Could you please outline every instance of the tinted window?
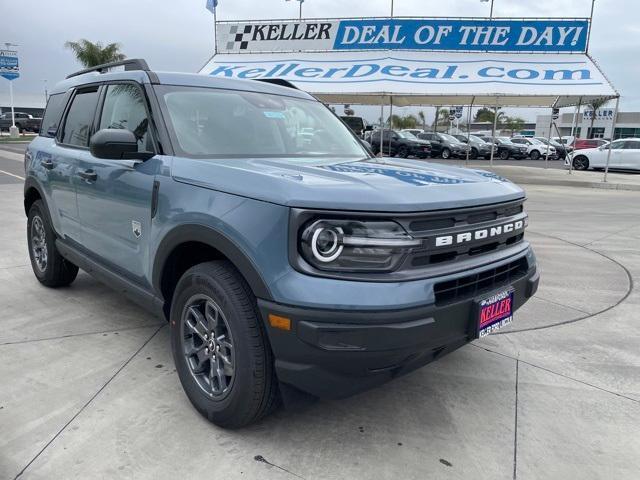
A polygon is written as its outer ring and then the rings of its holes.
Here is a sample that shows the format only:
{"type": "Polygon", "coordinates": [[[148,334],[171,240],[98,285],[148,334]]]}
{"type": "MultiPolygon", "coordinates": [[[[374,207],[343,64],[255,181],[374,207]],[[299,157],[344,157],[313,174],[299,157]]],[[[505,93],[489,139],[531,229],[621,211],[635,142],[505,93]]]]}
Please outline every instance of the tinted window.
{"type": "Polygon", "coordinates": [[[611,143],[611,149],[615,150],[620,149],[624,149],[625,147],[625,141],[616,141],[611,143]]]}
{"type": "Polygon", "coordinates": [[[52,95],[49,97],[42,121],[40,132],[40,135],[48,137],[55,137],[62,114],[66,103],[67,95],[62,93],[52,95]]]}
{"type": "Polygon", "coordinates": [[[141,90],[138,86],[131,84],[119,84],[108,86],[100,121],[99,129],[127,129],[134,134],[138,143],[138,151],[153,151],[153,149],[148,131],[149,126],[149,122],[145,106],[146,100],[141,90]]]}
{"type": "Polygon", "coordinates": [[[97,89],[88,91],[86,90],[78,92],[73,99],[67,115],[63,131],[62,143],[64,144],[84,147],[88,146],[89,139],[98,97],[97,89]]]}
{"type": "Polygon", "coordinates": [[[640,141],[626,141],[625,144],[624,149],[640,149],[640,141]]]}

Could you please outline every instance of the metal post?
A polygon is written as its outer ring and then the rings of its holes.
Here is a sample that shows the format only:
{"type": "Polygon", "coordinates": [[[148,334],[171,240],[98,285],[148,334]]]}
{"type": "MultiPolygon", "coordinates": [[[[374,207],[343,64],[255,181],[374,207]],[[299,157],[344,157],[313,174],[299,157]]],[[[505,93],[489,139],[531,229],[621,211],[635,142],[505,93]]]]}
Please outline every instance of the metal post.
{"type": "Polygon", "coordinates": [[[394,0],[391,0],[391,7],[390,16],[393,17],[394,15],[394,0]]]}
{"type": "Polygon", "coordinates": [[[496,149],[495,140],[495,135],[497,123],[498,103],[498,99],[496,96],[496,105],[494,109],[494,118],[492,134],[492,139],[490,159],[490,166],[493,166],[494,150],[496,149]]]}
{"type": "Polygon", "coordinates": [[[470,128],[471,120],[472,108],[476,97],[472,97],[472,100],[470,105],[469,106],[468,116],[467,129],[467,148],[465,166],[468,166],[469,158],[471,149],[470,146],[470,128]]]}
{"type": "Polygon", "coordinates": [[[11,80],[9,81],[10,93],[10,103],[11,109],[12,123],[12,127],[15,128],[15,117],[14,106],[13,87],[12,89],[13,81],[11,80]]]}
{"type": "Polygon", "coordinates": [[[490,20],[494,19],[493,18],[493,14],[494,0],[491,0],[490,15],[490,20]]]}
{"type": "Polygon", "coordinates": [[[384,104],[385,103],[381,102],[381,106],[380,127],[380,157],[383,157],[383,141],[384,121],[384,104]]]}
{"type": "Polygon", "coordinates": [[[299,0],[299,19],[301,22],[302,18],[302,5],[304,0],[299,0]]]}
{"type": "MultiPolygon", "coordinates": [[[[616,99],[616,104],[614,116],[612,121],[611,142],[615,140],[615,129],[617,121],[618,112],[619,104],[619,95],[616,99]]],[[[608,173],[610,160],[611,150],[611,143],[610,143],[608,147],[607,157],[604,174],[603,180],[606,184],[608,173]]]]}
{"type": "Polygon", "coordinates": [[[214,26],[214,55],[217,54],[217,35],[216,28],[217,24],[216,13],[216,8],[215,6],[213,10],[214,26]]]}
{"type": "Polygon", "coordinates": [[[569,165],[569,174],[572,174],[573,164],[573,159],[575,152],[575,138],[577,127],[578,118],[581,105],[582,97],[580,97],[578,102],[576,106],[576,110],[574,116],[574,120],[572,124],[571,136],[574,140],[574,148],[571,153],[569,165]]]}
{"type": "Polygon", "coordinates": [[[587,54],[589,50],[589,44],[591,29],[591,25],[593,20],[593,16],[595,4],[595,0],[592,0],[591,9],[590,13],[588,30],[587,34],[586,49],[587,54]]]}
{"type": "Polygon", "coordinates": [[[548,131],[547,142],[547,149],[545,157],[545,164],[544,168],[547,169],[548,167],[548,160],[550,149],[550,142],[551,134],[553,123],[553,110],[552,108],[552,113],[550,117],[549,132],[548,131]]]}
{"type": "Polygon", "coordinates": [[[391,137],[392,133],[391,132],[393,129],[393,121],[392,117],[393,113],[393,107],[392,96],[390,96],[390,102],[389,127],[389,131],[390,129],[389,136],[389,156],[391,156],[391,144],[392,140],[391,137]]]}

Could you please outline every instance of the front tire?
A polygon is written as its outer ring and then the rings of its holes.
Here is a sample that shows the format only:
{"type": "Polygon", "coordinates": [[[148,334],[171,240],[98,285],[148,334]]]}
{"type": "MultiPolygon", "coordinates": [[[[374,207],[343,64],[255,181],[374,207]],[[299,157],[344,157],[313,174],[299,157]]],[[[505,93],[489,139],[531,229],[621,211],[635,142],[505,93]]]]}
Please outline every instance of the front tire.
{"type": "Polygon", "coordinates": [[[583,155],[579,155],[573,159],[573,168],[576,170],[587,170],[589,167],[589,161],[587,157],[583,155]]]}
{"type": "Polygon", "coordinates": [[[469,157],[470,159],[474,159],[478,158],[478,150],[474,147],[472,147],[470,152],[469,157]]]}
{"type": "Polygon", "coordinates": [[[75,279],[78,272],[78,267],[62,257],[56,247],[55,243],[56,237],[42,201],[38,200],[33,203],[29,211],[27,226],[27,236],[31,263],[33,271],[36,277],[43,285],[53,288],[70,285],[75,279]]]}
{"type": "Polygon", "coordinates": [[[502,150],[499,155],[499,158],[502,160],[508,160],[508,159],[510,155],[508,151],[506,150],[502,150]]]}
{"type": "Polygon", "coordinates": [[[451,157],[451,153],[449,149],[448,148],[444,148],[441,153],[441,157],[444,159],[448,159],[451,157]]]}
{"type": "Polygon", "coordinates": [[[232,265],[226,261],[213,261],[194,266],[182,276],[175,290],[170,315],[171,341],[176,370],[187,396],[197,410],[210,421],[224,428],[238,428],[256,421],[274,409],[277,404],[278,391],[271,350],[257,309],[256,300],[248,285],[232,265]]]}
{"type": "Polygon", "coordinates": [[[408,149],[406,146],[401,146],[397,151],[397,156],[403,158],[408,158],[409,154],[408,149]]]}
{"type": "Polygon", "coordinates": [[[532,150],[530,154],[531,161],[532,160],[538,160],[540,156],[540,152],[536,150],[532,150]]]}

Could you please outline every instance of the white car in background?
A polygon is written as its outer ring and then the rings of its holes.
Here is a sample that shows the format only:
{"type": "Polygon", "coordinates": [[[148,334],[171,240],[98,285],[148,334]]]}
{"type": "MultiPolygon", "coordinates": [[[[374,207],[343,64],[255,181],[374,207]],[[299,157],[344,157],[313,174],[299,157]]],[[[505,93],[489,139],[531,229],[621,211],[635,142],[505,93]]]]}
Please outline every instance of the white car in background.
{"type": "MultiPolygon", "coordinates": [[[[611,151],[609,167],[612,169],[633,170],[640,170],[640,138],[625,138],[616,140],[606,145],[596,148],[584,149],[576,151],[573,157],[573,168],[577,170],[598,169],[603,169],[606,167],[607,157],[610,147],[611,151]]],[[[565,161],[565,165],[569,166],[569,156],[565,161]]]]}
{"type": "Polygon", "coordinates": [[[527,148],[527,154],[532,160],[536,160],[547,155],[547,150],[549,150],[549,157],[556,158],[556,150],[554,146],[549,146],[537,139],[528,137],[511,137],[511,142],[516,144],[525,145],[527,148]]]}

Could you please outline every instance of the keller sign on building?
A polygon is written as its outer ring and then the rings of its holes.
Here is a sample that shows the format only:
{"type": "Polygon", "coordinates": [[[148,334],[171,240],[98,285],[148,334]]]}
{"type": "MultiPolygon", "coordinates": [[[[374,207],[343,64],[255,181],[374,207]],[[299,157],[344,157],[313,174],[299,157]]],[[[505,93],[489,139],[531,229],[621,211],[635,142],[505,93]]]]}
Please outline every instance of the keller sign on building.
{"type": "Polygon", "coordinates": [[[388,19],[352,19],[233,22],[218,22],[216,26],[217,53],[245,53],[274,52],[397,49],[406,50],[461,51],[582,53],[586,51],[589,19],[516,20],[512,19],[458,19],[436,18],[388,19]]]}

